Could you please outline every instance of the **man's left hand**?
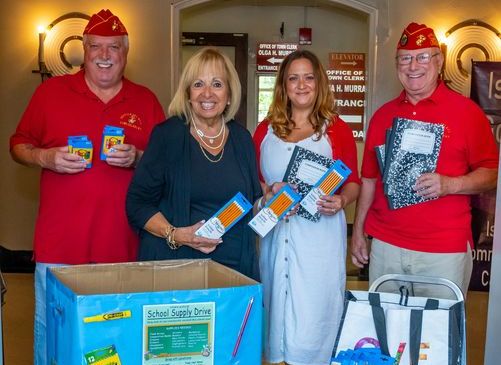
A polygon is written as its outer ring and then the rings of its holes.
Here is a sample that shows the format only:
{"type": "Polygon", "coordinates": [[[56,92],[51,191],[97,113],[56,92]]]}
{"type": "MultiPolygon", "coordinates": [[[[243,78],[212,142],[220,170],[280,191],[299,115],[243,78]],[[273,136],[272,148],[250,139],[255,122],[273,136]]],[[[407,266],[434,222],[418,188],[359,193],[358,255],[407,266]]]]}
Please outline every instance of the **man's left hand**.
{"type": "Polygon", "coordinates": [[[109,165],[126,168],[130,167],[134,167],[138,156],[137,156],[139,152],[134,145],[128,144],[118,144],[113,146],[113,151],[108,152],[107,156],[106,161],[109,165]]]}
{"type": "Polygon", "coordinates": [[[418,178],[414,187],[414,189],[417,193],[419,195],[426,199],[431,199],[441,197],[450,194],[454,193],[457,189],[456,184],[458,179],[434,173],[425,173],[418,178]]]}

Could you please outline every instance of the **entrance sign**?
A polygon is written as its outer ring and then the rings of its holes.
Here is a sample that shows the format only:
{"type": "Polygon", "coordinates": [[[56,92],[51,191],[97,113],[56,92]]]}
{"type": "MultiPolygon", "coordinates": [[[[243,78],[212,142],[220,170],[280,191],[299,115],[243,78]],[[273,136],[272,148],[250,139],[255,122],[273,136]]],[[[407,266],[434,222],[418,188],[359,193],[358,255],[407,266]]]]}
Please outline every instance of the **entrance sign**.
{"type": "Polygon", "coordinates": [[[257,72],[263,73],[264,72],[269,72],[274,73],[278,71],[278,67],[286,56],[291,53],[298,49],[298,44],[292,43],[257,43],[257,53],[256,60],[257,72]]]}
{"type": "Polygon", "coordinates": [[[352,129],[356,141],[362,141],[364,136],[365,100],[365,93],[366,89],[365,82],[366,75],[365,62],[365,53],[329,53],[329,67],[327,70],[330,88],[334,94],[336,101],[337,110],[340,116],[352,129]]]}

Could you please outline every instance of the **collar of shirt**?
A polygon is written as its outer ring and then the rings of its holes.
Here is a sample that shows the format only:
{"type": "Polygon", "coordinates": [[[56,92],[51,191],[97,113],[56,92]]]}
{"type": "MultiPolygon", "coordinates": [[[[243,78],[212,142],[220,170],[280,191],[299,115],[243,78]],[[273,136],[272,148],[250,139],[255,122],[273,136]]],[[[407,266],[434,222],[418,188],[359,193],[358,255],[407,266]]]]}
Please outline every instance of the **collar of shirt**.
{"type": "MultiPolygon", "coordinates": [[[[96,98],[95,94],[90,90],[85,80],[85,71],[86,70],[82,69],[72,76],[74,76],[71,83],[71,88],[77,92],[83,94],[96,98]]],[[[127,95],[129,95],[130,91],[130,81],[124,77],[122,79],[122,87],[118,94],[109,102],[118,102],[127,99],[127,95]]]]}
{"type": "MultiPolygon", "coordinates": [[[[439,81],[436,88],[431,96],[420,101],[415,105],[417,105],[423,102],[425,102],[429,101],[438,104],[442,99],[446,97],[445,95],[447,88],[444,82],[443,81],[439,81]]],[[[402,90],[402,91],[398,97],[398,102],[401,103],[407,103],[408,101],[407,99],[405,90],[402,90]]]]}

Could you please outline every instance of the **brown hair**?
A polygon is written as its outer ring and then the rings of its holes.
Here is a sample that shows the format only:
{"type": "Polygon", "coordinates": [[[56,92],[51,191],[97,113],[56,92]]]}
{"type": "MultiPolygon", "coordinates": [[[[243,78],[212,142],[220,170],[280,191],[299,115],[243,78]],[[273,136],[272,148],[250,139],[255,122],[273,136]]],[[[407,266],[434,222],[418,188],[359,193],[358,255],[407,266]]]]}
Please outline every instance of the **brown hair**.
{"type": "Polygon", "coordinates": [[[285,139],[291,132],[296,123],[292,119],[292,107],[286,91],[287,74],[292,62],[299,59],[306,59],[310,61],[313,67],[313,72],[315,77],[317,93],[315,102],[312,112],[309,117],[309,121],[313,127],[317,137],[320,138],[324,124],[330,124],[332,118],[338,114],[335,111],[334,97],[329,88],[328,78],[324,68],[315,54],[306,50],[298,50],[285,57],[279,69],[275,84],[272,102],[267,117],[274,132],[280,138],[285,139]]]}

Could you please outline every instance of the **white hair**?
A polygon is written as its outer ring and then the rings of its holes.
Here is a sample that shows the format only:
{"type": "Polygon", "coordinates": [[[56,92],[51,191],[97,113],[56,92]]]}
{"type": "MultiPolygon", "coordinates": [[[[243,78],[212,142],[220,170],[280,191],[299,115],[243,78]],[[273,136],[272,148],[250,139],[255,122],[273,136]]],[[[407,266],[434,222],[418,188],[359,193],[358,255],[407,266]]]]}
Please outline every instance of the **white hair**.
{"type": "MultiPolygon", "coordinates": [[[[127,51],[129,48],[129,44],[128,35],[123,35],[122,38],[124,46],[126,49],[127,51]]],[[[88,38],[88,34],[84,34],[82,38],[82,42],[84,46],[86,45],[88,38]]]]}

